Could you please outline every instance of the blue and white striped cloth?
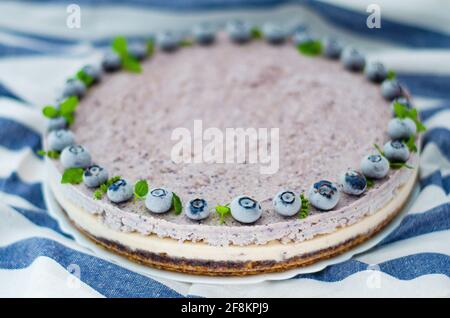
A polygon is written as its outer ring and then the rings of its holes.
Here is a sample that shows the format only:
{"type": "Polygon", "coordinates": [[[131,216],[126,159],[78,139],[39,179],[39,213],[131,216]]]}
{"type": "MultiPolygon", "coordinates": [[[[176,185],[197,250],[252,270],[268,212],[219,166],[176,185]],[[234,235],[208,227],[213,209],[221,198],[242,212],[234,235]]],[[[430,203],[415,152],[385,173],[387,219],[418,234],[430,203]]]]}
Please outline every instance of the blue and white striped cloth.
{"type": "Polygon", "coordinates": [[[187,296],[216,297],[262,297],[397,296],[450,297],[450,43],[450,2],[439,0],[377,1],[381,8],[381,29],[366,28],[366,7],[372,1],[204,0],[132,0],[127,2],[116,0],[91,1],[87,0],[63,1],[40,0],[36,1],[0,1],[0,296],[111,297],[182,297],[187,296]],[[62,230],[55,218],[48,213],[41,188],[45,178],[43,161],[34,154],[42,145],[41,136],[45,128],[45,122],[40,113],[40,107],[55,100],[65,79],[87,62],[98,61],[102,49],[114,35],[141,36],[170,27],[184,29],[197,22],[206,20],[225,21],[232,18],[243,18],[257,23],[269,20],[293,24],[303,23],[319,34],[333,34],[361,48],[371,60],[377,59],[396,71],[398,76],[411,90],[428,130],[423,137],[420,169],[420,191],[399,227],[375,248],[350,260],[327,268],[318,273],[301,275],[293,279],[240,286],[232,285],[224,286],[182,283],[144,276],[97,257],[62,230]],[[81,29],[71,29],[66,27],[67,5],[76,2],[81,8],[81,29]],[[70,274],[79,270],[79,279],[70,274]],[[375,267],[378,275],[373,283],[375,267]]]}

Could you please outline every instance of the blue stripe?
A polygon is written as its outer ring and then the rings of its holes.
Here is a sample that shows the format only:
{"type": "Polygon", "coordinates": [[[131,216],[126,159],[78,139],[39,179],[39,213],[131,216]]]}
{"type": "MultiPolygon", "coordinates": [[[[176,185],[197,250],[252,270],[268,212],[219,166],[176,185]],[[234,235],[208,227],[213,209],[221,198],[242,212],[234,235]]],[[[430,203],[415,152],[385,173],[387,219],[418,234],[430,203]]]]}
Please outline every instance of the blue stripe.
{"type": "Polygon", "coordinates": [[[13,172],[9,177],[5,178],[0,178],[0,191],[10,194],[18,196],[26,200],[31,203],[35,206],[41,209],[46,210],[46,206],[44,200],[42,192],[42,187],[41,183],[27,183],[21,180],[17,173],[13,172]]]}
{"type": "MultiPolygon", "coordinates": [[[[21,37],[24,37],[33,40],[41,41],[46,42],[50,44],[57,45],[73,45],[78,43],[79,41],[75,39],[70,39],[62,37],[58,37],[49,35],[43,35],[35,33],[31,31],[23,31],[9,28],[5,26],[1,26],[0,29],[2,32],[21,37]]],[[[35,2],[37,1],[32,1],[35,2]]],[[[72,3],[74,2],[69,2],[72,3]]]]}
{"type": "Polygon", "coordinates": [[[24,148],[32,148],[35,153],[42,148],[41,137],[39,133],[32,129],[14,120],[6,118],[0,117],[0,127],[3,129],[0,129],[0,145],[10,150],[20,150],[24,148]]]}
{"type": "MultiPolygon", "coordinates": [[[[221,9],[219,10],[240,9],[249,8],[253,9],[264,8],[270,8],[281,5],[291,3],[301,3],[303,0],[220,0],[126,0],[126,6],[136,6],[164,10],[172,10],[195,11],[221,9]]],[[[118,6],[124,6],[124,0],[78,0],[76,3],[81,6],[89,6],[94,7],[120,5],[118,6]]],[[[68,0],[38,0],[43,3],[71,4],[74,1],[68,0]]],[[[27,1],[36,2],[36,0],[21,0],[27,2],[27,1]]]]}
{"type": "Polygon", "coordinates": [[[4,58],[13,56],[16,57],[34,55],[41,55],[45,53],[47,53],[34,49],[32,49],[20,46],[16,46],[8,45],[0,43],[0,58],[4,58]]]}
{"type": "Polygon", "coordinates": [[[30,266],[37,257],[44,256],[48,257],[59,263],[62,267],[67,268],[73,264],[79,266],[80,270],[80,280],[82,281],[106,297],[181,297],[181,295],[168,287],[154,280],[142,275],[133,272],[106,261],[84,253],[69,248],[55,241],[48,239],[36,237],[19,241],[4,247],[0,247],[0,268],[9,269],[21,269],[30,266]]]}
{"type": "Polygon", "coordinates": [[[42,210],[30,210],[13,206],[11,206],[12,208],[25,217],[30,221],[36,225],[43,227],[49,228],[65,237],[74,240],[73,236],[64,232],[60,227],[57,221],[49,215],[46,211],[42,210]]]}
{"type": "Polygon", "coordinates": [[[424,110],[420,112],[421,118],[424,121],[426,121],[435,115],[443,111],[450,110],[450,100],[446,100],[448,101],[441,102],[434,106],[434,107],[424,110]]]}
{"type": "Polygon", "coordinates": [[[404,23],[396,22],[385,17],[390,12],[382,11],[381,28],[377,29],[369,29],[366,24],[368,13],[362,13],[319,1],[309,0],[306,5],[332,24],[333,26],[342,28],[354,33],[364,36],[367,39],[388,41],[396,45],[401,45],[420,48],[450,48],[450,36],[446,34],[416,26],[404,23]]]}
{"type": "Polygon", "coordinates": [[[381,271],[392,276],[402,280],[410,280],[428,274],[443,274],[450,278],[450,256],[437,253],[421,253],[406,256],[379,264],[381,271]]]}
{"type": "Polygon", "coordinates": [[[435,144],[439,149],[444,156],[450,161],[450,130],[443,128],[437,127],[439,128],[433,128],[427,131],[424,135],[422,140],[423,144],[422,148],[424,148],[430,142],[435,144]]]}
{"type": "MultiPolygon", "coordinates": [[[[397,22],[382,16],[382,27],[379,29],[369,29],[366,25],[366,20],[369,15],[365,12],[360,12],[342,8],[334,5],[313,0],[248,0],[244,1],[240,0],[131,0],[126,2],[126,6],[138,6],[153,9],[175,11],[179,13],[195,11],[199,12],[203,10],[215,10],[258,9],[267,9],[288,4],[297,4],[312,10],[335,26],[345,29],[363,36],[369,39],[389,41],[397,45],[402,45],[421,48],[450,48],[450,36],[444,33],[409,24],[397,22]]],[[[118,5],[122,6],[124,1],[118,0],[104,0],[100,1],[86,0],[80,0],[76,2],[81,6],[90,6],[94,7],[118,5]]],[[[66,39],[42,36],[34,34],[33,38],[48,41],[52,43],[58,43],[65,44],[74,43],[66,39]]],[[[39,0],[43,3],[49,3],[68,4],[73,3],[69,0],[39,0]]],[[[5,29],[10,32],[25,36],[29,36],[29,33],[13,30],[5,29]]],[[[387,15],[384,10],[383,14],[387,15]]]]}
{"type": "Polygon", "coordinates": [[[408,215],[404,218],[399,226],[376,246],[382,246],[387,244],[421,235],[438,231],[449,230],[450,228],[450,203],[446,203],[431,209],[431,210],[421,213],[408,215]]]}
{"type": "Polygon", "coordinates": [[[433,98],[450,99],[450,76],[448,75],[417,74],[411,73],[400,73],[396,75],[400,81],[404,83],[414,96],[430,97],[433,98]]]}
{"type": "Polygon", "coordinates": [[[23,103],[27,103],[27,102],[16,94],[11,90],[4,85],[5,84],[0,83],[0,97],[4,97],[13,99],[19,101],[23,103]]]}
{"type": "MultiPolygon", "coordinates": [[[[402,280],[410,280],[424,275],[433,274],[443,274],[450,277],[450,256],[436,253],[422,253],[405,256],[378,264],[380,271],[402,280]]],[[[294,278],[312,279],[325,282],[335,282],[340,281],[358,272],[366,270],[373,270],[373,264],[368,264],[355,260],[350,260],[345,262],[327,267],[323,270],[319,272],[310,274],[300,274],[294,278]]]]}
{"type": "Polygon", "coordinates": [[[420,183],[421,189],[423,189],[427,186],[431,185],[435,185],[439,187],[444,188],[443,189],[447,195],[450,193],[450,175],[443,177],[441,172],[442,171],[438,170],[433,173],[427,177],[421,180],[420,183]]]}

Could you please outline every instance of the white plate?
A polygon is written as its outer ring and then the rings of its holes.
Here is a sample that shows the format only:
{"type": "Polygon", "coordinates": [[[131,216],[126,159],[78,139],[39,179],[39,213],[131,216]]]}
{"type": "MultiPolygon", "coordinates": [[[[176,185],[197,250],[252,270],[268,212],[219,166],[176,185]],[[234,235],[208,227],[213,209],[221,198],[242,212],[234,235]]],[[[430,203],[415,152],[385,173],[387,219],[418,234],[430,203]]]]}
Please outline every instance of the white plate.
{"type": "Polygon", "coordinates": [[[250,284],[276,280],[283,280],[291,278],[299,274],[314,273],[322,270],[328,266],[346,261],[355,255],[360,254],[372,248],[390,234],[399,224],[417,195],[420,188],[416,185],[408,202],[404,208],[395,219],[388,224],[384,229],[370,239],[346,252],[332,258],[317,262],[308,266],[277,273],[269,273],[240,277],[214,277],[194,275],[166,271],[153,268],[133,262],[124,257],[103,248],[99,246],[78,231],[69,220],[57,202],[46,181],[44,185],[44,197],[50,214],[57,218],[61,229],[67,233],[71,234],[80,245],[90,250],[95,255],[133,271],[150,277],[173,280],[181,282],[208,284],[250,284]]]}

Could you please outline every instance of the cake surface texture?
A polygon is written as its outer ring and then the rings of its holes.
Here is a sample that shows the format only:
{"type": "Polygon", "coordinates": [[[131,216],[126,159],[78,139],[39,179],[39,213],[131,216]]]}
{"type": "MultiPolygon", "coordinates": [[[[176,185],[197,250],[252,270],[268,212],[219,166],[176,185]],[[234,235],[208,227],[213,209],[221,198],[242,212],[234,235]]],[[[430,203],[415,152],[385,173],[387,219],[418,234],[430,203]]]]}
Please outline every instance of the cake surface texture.
{"type": "MultiPolygon", "coordinates": [[[[134,260],[158,268],[195,274],[214,275],[245,275],[287,270],[339,254],[372,237],[394,218],[406,203],[416,180],[419,156],[412,148],[418,137],[415,133],[392,140],[393,104],[380,84],[367,79],[367,74],[349,70],[338,60],[302,54],[288,41],[280,45],[273,45],[261,39],[238,45],[221,32],[211,45],[191,45],[171,51],[157,48],[152,56],[140,61],[141,73],[121,71],[102,74],[101,81],[90,86],[76,107],[75,121],[69,126],[74,138],[73,144],[82,145],[91,158],[87,166],[68,165],[67,148],[59,150],[61,160],[48,160],[49,184],[58,202],[78,229],[101,245],[134,260]],[[236,149],[227,148],[226,132],[228,128],[277,130],[278,138],[268,140],[268,160],[248,161],[252,149],[245,149],[243,162],[227,161],[236,154],[236,149]],[[85,169],[93,164],[106,168],[110,177],[117,176],[133,185],[139,180],[145,180],[151,190],[145,192],[147,199],[136,194],[136,187],[125,188],[115,180],[88,187],[84,171],[84,182],[61,182],[69,169],[85,169]],[[240,196],[251,198],[262,213],[254,222],[244,223],[235,217],[232,202],[240,196]],[[205,159],[204,151],[209,139],[202,134],[210,128],[224,133],[223,152],[220,162],[205,159]],[[280,194],[287,191],[301,201],[303,214],[294,210],[291,216],[282,215],[274,203],[280,194]],[[174,150],[180,140],[173,136],[176,131],[189,132],[193,149],[184,162],[174,162],[174,150]],[[386,161],[388,171],[380,178],[368,177],[361,159],[371,155],[386,161]],[[169,202],[170,209],[156,214],[147,196],[163,193],[161,189],[174,196],[169,202]],[[358,196],[350,193],[342,182],[345,171],[360,171],[351,176],[363,180],[358,196]],[[324,208],[312,195],[319,195],[338,200],[331,208],[324,208]],[[133,192],[126,199],[113,202],[114,187],[133,192]],[[206,217],[197,220],[192,218],[203,208],[207,210],[206,217]],[[181,199],[182,211],[178,211],[173,202],[175,197],[181,199]],[[216,212],[219,205],[229,213],[224,216],[216,212]],[[404,161],[398,148],[402,148],[408,154],[404,161]],[[321,193],[324,187],[332,193],[321,193]]],[[[51,146],[50,133],[45,145],[51,146]]],[[[404,90],[401,97],[408,97],[404,90]]]]}

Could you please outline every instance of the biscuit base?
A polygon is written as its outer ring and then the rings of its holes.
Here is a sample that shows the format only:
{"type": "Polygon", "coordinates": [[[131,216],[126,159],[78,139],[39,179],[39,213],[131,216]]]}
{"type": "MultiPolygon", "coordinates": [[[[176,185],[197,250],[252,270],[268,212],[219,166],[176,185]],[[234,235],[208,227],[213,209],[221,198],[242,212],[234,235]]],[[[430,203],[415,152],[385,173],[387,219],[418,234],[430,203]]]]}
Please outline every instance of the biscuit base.
{"type": "Polygon", "coordinates": [[[243,276],[268,273],[281,272],[310,265],[319,261],[331,258],[343,253],[371,238],[380,231],[393,219],[394,219],[401,210],[400,208],[381,224],[365,235],[360,235],[343,243],[315,252],[294,257],[284,261],[248,261],[244,262],[222,261],[209,261],[181,258],[171,257],[167,255],[152,253],[147,251],[131,249],[121,243],[94,236],[80,227],[72,220],[71,221],[78,230],[91,240],[101,247],[126,257],[132,261],[158,269],[188,274],[211,276],[243,276]]]}

